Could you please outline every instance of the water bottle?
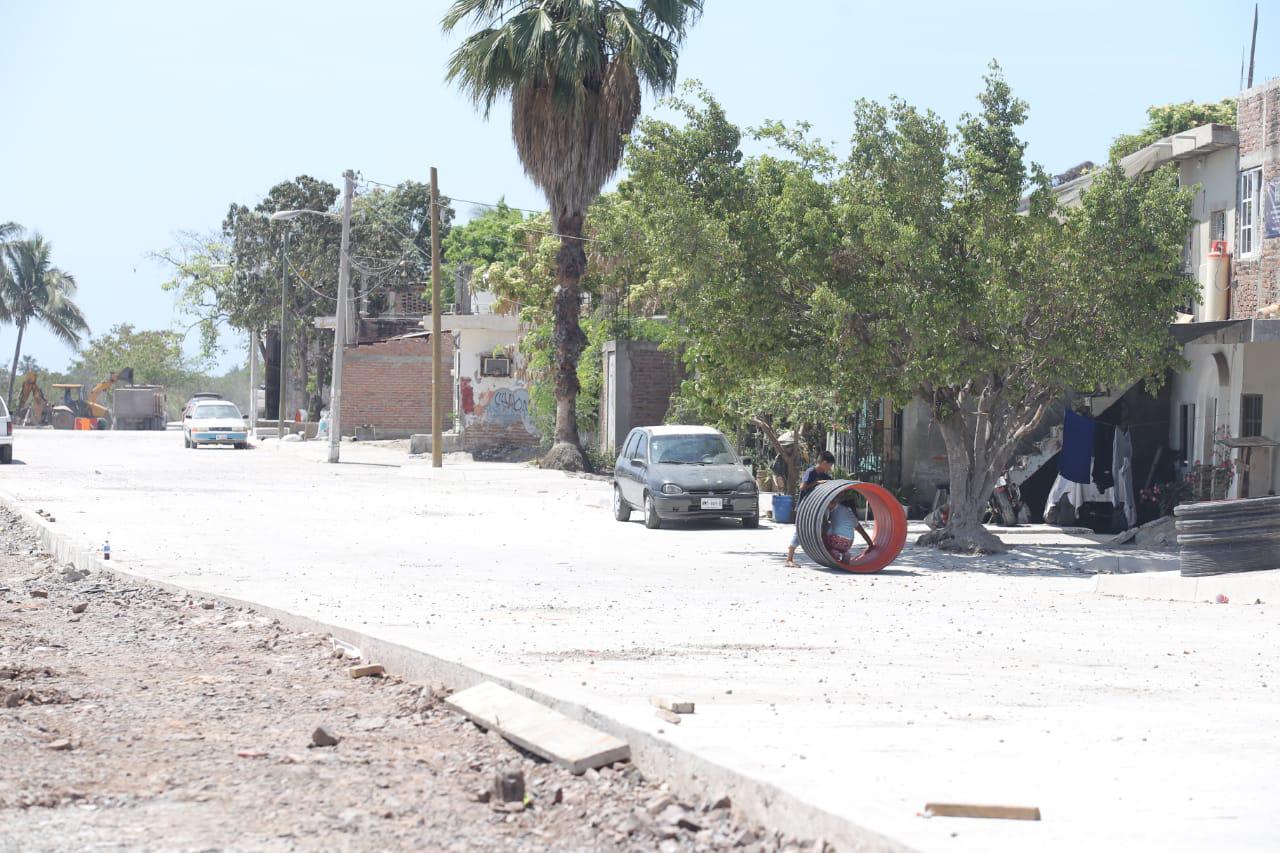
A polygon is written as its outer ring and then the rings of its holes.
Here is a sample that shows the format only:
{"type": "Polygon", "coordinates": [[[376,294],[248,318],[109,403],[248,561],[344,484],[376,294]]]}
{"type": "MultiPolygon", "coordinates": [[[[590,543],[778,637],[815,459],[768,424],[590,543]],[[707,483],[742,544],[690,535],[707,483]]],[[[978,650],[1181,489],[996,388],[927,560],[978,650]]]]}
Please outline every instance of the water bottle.
{"type": "Polygon", "coordinates": [[[111,551],[109,541],[104,541],[102,548],[102,553],[104,561],[109,561],[111,558],[111,551]]]}

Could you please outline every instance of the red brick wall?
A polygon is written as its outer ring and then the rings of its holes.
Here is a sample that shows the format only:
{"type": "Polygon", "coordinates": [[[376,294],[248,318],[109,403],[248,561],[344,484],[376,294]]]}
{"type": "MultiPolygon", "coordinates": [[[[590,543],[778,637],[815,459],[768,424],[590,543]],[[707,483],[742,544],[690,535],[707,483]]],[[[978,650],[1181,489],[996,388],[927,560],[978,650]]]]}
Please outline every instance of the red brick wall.
{"type": "Polygon", "coordinates": [[[631,394],[631,427],[658,425],[664,423],[672,395],[678,390],[683,377],[682,371],[669,353],[657,349],[657,345],[638,342],[632,342],[629,346],[631,366],[630,380],[631,394]]]}
{"type": "Polygon", "coordinates": [[[1255,238],[1262,250],[1248,259],[1238,259],[1234,265],[1231,312],[1231,318],[1248,318],[1256,316],[1260,308],[1280,301],[1280,239],[1265,239],[1263,224],[1265,208],[1265,186],[1271,179],[1280,177],[1280,163],[1266,156],[1266,147],[1280,145],[1280,81],[1274,81],[1266,86],[1257,88],[1238,100],[1238,115],[1239,151],[1242,169],[1256,165],[1258,157],[1262,156],[1262,176],[1264,189],[1256,212],[1258,227],[1255,238]],[[1267,127],[1263,127],[1264,111],[1267,127]]]}
{"type": "MultiPolygon", "coordinates": [[[[385,341],[345,348],[343,373],[342,430],[344,435],[354,434],[357,427],[368,423],[382,430],[424,433],[431,431],[431,390],[432,374],[431,343],[428,336],[385,341]]],[[[452,410],[453,354],[452,335],[442,335],[442,352],[445,365],[444,386],[446,419],[442,429],[451,429],[453,421],[452,410]]]]}

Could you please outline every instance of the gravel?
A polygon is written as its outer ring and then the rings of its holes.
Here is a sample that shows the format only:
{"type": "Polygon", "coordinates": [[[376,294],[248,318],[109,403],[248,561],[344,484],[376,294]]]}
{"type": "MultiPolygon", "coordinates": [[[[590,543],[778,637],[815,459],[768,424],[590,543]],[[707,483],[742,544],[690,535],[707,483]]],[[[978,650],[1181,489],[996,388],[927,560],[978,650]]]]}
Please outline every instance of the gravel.
{"type": "Polygon", "coordinates": [[[822,850],[824,842],[787,838],[741,819],[722,792],[709,791],[697,802],[684,802],[626,762],[577,776],[530,756],[443,707],[444,686],[408,683],[391,676],[354,679],[328,636],[287,631],[275,620],[242,609],[124,581],[104,571],[83,575],[43,554],[32,532],[15,514],[0,508],[0,816],[0,851],[98,850],[473,850],[822,850]]]}

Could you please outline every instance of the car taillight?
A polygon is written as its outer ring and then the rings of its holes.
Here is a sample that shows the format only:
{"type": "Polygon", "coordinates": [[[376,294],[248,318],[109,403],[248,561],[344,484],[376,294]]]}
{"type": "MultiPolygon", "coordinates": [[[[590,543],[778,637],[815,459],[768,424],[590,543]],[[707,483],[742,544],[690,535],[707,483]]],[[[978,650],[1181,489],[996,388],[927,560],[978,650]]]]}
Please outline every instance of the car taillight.
{"type": "Polygon", "coordinates": [[[6,423],[6,435],[11,436],[13,433],[13,424],[11,420],[7,420],[6,423]]]}

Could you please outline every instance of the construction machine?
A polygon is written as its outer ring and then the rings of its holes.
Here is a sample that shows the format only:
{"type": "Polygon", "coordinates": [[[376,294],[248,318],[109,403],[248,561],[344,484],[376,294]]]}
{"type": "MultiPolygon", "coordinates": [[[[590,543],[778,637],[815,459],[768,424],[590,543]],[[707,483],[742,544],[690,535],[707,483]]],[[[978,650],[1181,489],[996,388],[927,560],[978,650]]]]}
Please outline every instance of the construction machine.
{"type": "Polygon", "coordinates": [[[23,380],[19,401],[15,415],[15,422],[25,426],[42,426],[49,425],[51,419],[52,409],[39,385],[36,371],[28,371],[23,380]]]}
{"type": "Polygon", "coordinates": [[[51,387],[63,393],[62,401],[53,407],[52,420],[53,426],[58,429],[106,429],[110,425],[111,411],[97,400],[106,391],[118,383],[133,384],[133,368],[124,368],[93,386],[86,394],[84,384],[56,383],[51,387]]]}

